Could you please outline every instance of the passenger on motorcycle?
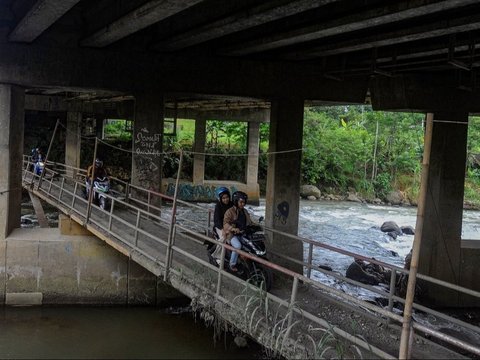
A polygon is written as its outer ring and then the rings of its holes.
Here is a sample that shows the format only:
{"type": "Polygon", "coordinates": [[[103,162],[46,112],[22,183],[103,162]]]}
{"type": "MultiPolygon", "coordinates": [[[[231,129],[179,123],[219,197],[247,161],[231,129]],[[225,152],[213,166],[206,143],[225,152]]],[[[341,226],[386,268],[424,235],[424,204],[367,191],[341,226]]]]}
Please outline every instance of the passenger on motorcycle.
{"type": "MultiPolygon", "coordinates": [[[[224,242],[225,238],[223,232],[223,224],[224,216],[227,210],[233,206],[231,199],[230,191],[225,187],[219,187],[216,191],[216,195],[218,200],[214,212],[214,223],[213,230],[214,234],[219,241],[224,242]]],[[[222,246],[217,245],[215,249],[212,254],[212,258],[219,259],[221,256],[222,246]]]]}
{"type": "Polygon", "coordinates": [[[217,234],[219,239],[221,240],[224,238],[223,233],[223,228],[224,216],[227,210],[233,206],[231,199],[230,191],[225,187],[219,187],[216,192],[218,201],[215,207],[214,214],[214,230],[217,234]]]}
{"type": "MultiPolygon", "coordinates": [[[[247,202],[248,197],[246,193],[239,191],[235,191],[232,196],[234,206],[227,210],[224,217],[223,233],[227,241],[229,241],[232,246],[237,249],[241,249],[241,239],[243,231],[247,228],[247,226],[252,224],[248,211],[244,208],[247,202]]],[[[234,272],[239,271],[236,267],[238,257],[238,253],[233,250],[230,259],[230,270],[234,272]]]]}
{"type": "Polygon", "coordinates": [[[86,185],[86,194],[87,198],[88,198],[91,185],[93,181],[97,178],[104,178],[108,177],[106,169],[103,166],[103,161],[98,158],[96,159],[95,160],[95,166],[91,165],[89,166],[87,170],[86,185]]]}

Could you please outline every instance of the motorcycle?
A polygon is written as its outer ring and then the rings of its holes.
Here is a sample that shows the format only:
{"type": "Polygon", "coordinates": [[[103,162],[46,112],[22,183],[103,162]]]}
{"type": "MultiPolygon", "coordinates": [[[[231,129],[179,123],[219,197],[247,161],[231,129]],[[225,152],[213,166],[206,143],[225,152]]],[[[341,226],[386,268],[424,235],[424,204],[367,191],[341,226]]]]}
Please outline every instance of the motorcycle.
{"type": "Polygon", "coordinates": [[[42,158],[40,158],[35,162],[34,167],[34,174],[38,176],[42,176],[41,175],[45,166],[45,164],[42,158]]]}
{"type": "Polygon", "coordinates": [[[104,210],[108,210],[109,206],[109,200],[107,196],[110,190],[110,182],[108,177],[100,177],[102,178],[96,177],[93,182],[93,203],[97,204],[100,208],[104,210]]]}
{"type": "MultiPolygon", "coordinates": [[[[236,266],[238,270],[235,273],[230,270],[229,264],[231,251],[226,249],[223,269],[251,283],[256,286],[261,287],[267,291],[271,289],[273,281],[273,274],[271,269],[255,261],[240,255],[237,262],[236,266]]],[[[265,242],[265,235],[261,226],[257,225],[249,225],[241,235],[240,240],[242,246],[241,250],[261,258],[267,261],[265,242]]],[[[206,241],[207,253],[210,263],[218,268],[220,264],[220,254],[221,247],[212,242],[206,241]]],[[[216,231],[213,231],[213,237],[216,241],[220,240],[216,231]]]]}

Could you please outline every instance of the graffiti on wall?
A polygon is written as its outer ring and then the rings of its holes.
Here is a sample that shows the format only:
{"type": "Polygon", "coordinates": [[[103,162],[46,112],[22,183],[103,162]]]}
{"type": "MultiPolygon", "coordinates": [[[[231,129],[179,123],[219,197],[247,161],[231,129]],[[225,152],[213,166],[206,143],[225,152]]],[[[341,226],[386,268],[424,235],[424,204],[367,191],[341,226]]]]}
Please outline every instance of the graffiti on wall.
{"type": "MultiPolygon", "coordinates": [[[[217,186],[211,185],[193,185],[189,183],[179,184],[178,195],[178,199],[186,201],[195,201],[208,202],[217,201],[215,191],[217,188],[217,186]]],[[[173,197],[175,192],[175,183],[169,183],[167,187],[166,194],[173,197]]],[[[232,193],[238,190],[234,186],[228,187],[232,193]]]]}
{"type": "Polygon", "coordinates": [[[281,223],[285,225],[287,221],[289,214],[289,204],[287,201],[283,201],[277,205],[277,209],[275,215],[275,220],[277,220],[281,222],[281,223]]]}
{"type": "Polygon", "coordinates": [[[140,129],[140,131],[136,134],[135,141],[135,153],[139,155],[160,156],[162,151],[159,149],[159,145],[161,142],[161,134],[159,133],[150,134],[149,130],[145,127],[140,129]]]}
{"type": "Polygon", "coordinates": [[[134,159],[138,181],[142,184],[143,187],[153,190],[158,190],[160,174],[159,169],[161,151],[160,147],[162,134],[158,133],[151,134],[145,126],[136,134],[134,142],[135,150],[134,159]]]}

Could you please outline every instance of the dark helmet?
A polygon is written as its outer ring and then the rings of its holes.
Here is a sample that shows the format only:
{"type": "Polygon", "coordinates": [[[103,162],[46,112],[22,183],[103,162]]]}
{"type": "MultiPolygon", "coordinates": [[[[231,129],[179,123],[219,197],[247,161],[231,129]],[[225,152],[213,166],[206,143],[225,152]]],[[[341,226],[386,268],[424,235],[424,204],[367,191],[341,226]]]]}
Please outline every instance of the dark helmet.
{"type": "Polygon", "coordinates": [[[238,206],[238,201],[241,199],[243,199],[247,204],[248,196],[245,192],[239,191],[235,191],[232,196],[233,204],[236,206],[238,206]]]}
{"type": "Polygon", "coordinates": [[[103,161],[98,158],[96,159],[95,160],[95,166],[98,167],[103,167],[103,161]]]}
{"type": "Polygon", "coordinates": [[[230,197],[229,198],[231,197],[229,189],[225,187],[218,187],[216,191],[216,196],[219,201],[221,201],[222,196],[225,194],[226,194],[230,197]]]}

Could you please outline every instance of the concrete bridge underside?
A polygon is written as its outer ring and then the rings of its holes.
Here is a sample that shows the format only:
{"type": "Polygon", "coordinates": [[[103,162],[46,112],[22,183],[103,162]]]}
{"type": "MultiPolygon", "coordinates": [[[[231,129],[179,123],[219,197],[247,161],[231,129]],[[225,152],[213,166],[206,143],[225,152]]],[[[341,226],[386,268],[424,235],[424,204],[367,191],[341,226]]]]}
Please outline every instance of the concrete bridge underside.
{"type": "MultiPolygon", "coordinates": [[[[74,128],[87,112],[117,112],[134,119],[134,137],[151,134],[155,140],[146,148],[142,142],[133,144],[132,182],[148,189],[161,191],[161,156],[165,116],[184,112],[201,122],[222,109],[228,112],[236,105],[240,120],[259,122],[242,116],[238,104],[263,114],[261,121],[270,121],[270,150],[281,154],[269,158],[266,203],[267,225],[287,233],[297,233],[300,177],[300,153],[287,151],[301,148],[304,104],[362,104],[369,100],[375,109],[431,112],[437,121],[434,125],[425,222],[421,251],[420,273],[478,290],[478,250],[461,248],[461,224],[464,183],[468,114],[479,112],[480,104],[476,78],[479,2],[469,0],[447,1],[432,0],[402,1],[391,4],[375,1],[358,2],[343,0],[318,1],[292,0],[249,1],[183,0],[167,7],[168,2],[139,0],[129,2],[74,0],[7,0],[0,3],[0,161],[5,166],[0,176],[0,236],[3,240],[20,225],[20,185],[25,111],[42,103],[45,111],[66,110],[68,119],[74,128]],[[277,206],[285,201],[291,210],[286,221],[278,221],[277,206]]],[[[438,306],[461,306],[463,301],[454,295],[431,289],[430,300],[438,306]]],[[[278,235],[272,245],[275,249],[301,259],[302,249],[278,235]]],[[[67,145],[68,161],[78,162],[76,139],[72,138],[67,145]]],[[[255,184],[255,163],[249,163],[246,178],[255,184]]],[[[202,179],[202,158],[198,155],[195,182],[202,179]]],[[[253,155],[256,145],[253,139],[248,149],[253,155]]],[[[254,140],[255,128],[252,124],[251,133],[254,140]]],[[[202,148],[199,134],[198,149],[202,148]]]]}

